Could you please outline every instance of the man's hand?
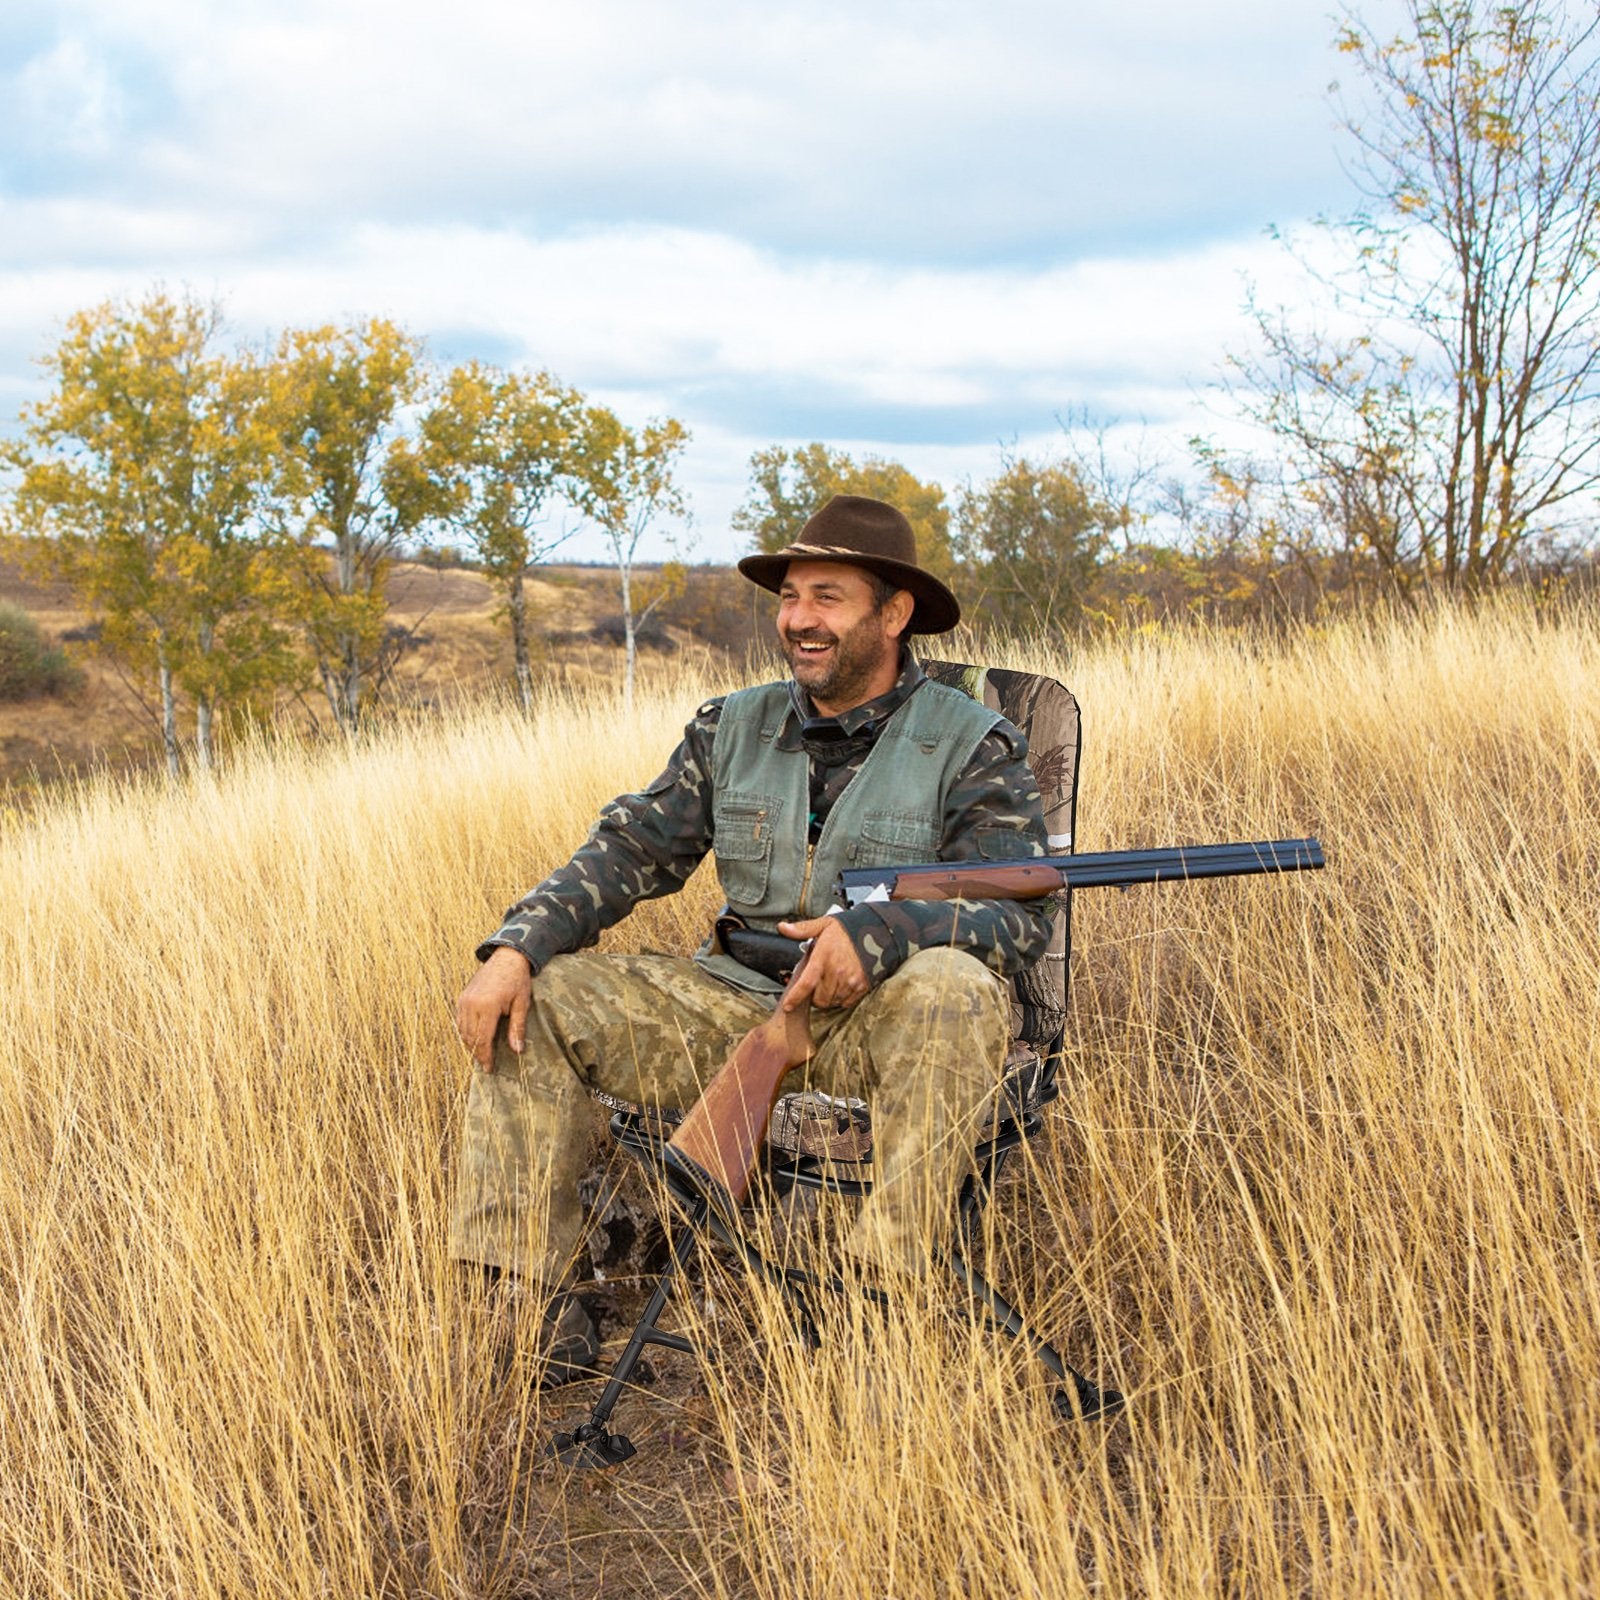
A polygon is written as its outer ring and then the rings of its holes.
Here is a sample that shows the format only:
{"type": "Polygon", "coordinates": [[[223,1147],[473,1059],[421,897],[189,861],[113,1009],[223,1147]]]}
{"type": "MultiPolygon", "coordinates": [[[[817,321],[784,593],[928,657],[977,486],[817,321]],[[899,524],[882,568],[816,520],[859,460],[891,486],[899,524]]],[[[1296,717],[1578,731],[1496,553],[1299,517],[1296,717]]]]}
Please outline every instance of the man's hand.
{"type": "Polygon", "coordinates": [[[509,1044],[513,1052],[520,1054],[524,1046],[525,1026],[530,1006],[531,964],[520,952],[508,946],[496,947],[460,995],[457,1004],[457,1027],[460,1038],[484,1072],[492,1072],[494,1037],[501,1018],[509,1015],[509,1044]]]}
{"type": "Polygon", "coordinates": [[[801,975],[784,999],[783,1008],[792,1012],[807,1000],[823,1010],[848,1008],[859,1002],[869,991],[870,983],[853,944],[837,917],[826,916],[804,921],[779,923],[778,931],[791,939],[809,939],[813,941],[801,975]]]}

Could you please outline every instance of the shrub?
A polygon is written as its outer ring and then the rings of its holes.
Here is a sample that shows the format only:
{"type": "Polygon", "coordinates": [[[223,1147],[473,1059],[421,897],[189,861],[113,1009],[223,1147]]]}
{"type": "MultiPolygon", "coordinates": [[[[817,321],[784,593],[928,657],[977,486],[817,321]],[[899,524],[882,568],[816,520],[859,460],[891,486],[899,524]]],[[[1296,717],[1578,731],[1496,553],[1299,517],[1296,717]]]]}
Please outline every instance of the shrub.
{"type": "Polygon", "coordinates": [[[33,618],[16,605],[0,603],[0,701],[13,701],[75,689],[82,682],[82,672],[58,647],[47,644],[33,618]]]}

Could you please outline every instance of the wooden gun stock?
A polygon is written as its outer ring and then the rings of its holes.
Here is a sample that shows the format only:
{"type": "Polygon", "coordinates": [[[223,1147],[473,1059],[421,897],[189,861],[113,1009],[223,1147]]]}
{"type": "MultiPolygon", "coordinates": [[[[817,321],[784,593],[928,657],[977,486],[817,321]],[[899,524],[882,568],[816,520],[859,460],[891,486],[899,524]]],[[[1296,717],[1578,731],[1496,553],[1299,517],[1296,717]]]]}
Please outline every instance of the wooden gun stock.
{"type": "Polygon", "coordinates": [[[782,1004],[807,965],[804,958],[796,968],[773,1015],[750,1031],[739,1043],[664,1147],[664,1161],[696,1191],[734,1208],[743,1203],[784,1077],[812,1054],[809,1001],[788,1012],[782,1004]]]}

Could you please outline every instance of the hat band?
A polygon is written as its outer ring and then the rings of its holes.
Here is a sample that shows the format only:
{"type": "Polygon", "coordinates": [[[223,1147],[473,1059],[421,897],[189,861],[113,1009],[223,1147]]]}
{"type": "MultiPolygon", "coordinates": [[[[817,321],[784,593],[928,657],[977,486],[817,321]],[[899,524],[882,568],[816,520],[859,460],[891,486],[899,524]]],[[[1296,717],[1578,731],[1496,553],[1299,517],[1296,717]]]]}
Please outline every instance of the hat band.
{"type": "Polygon", "coordinates": [[[804,555],[813,556],[833,556],[855,561],[869,561],[888,562],[902,566],[912,565],[902,558],[860,549],[855,546],[830,546],[796,542],[778,552],[780,556],[804,555]]]}

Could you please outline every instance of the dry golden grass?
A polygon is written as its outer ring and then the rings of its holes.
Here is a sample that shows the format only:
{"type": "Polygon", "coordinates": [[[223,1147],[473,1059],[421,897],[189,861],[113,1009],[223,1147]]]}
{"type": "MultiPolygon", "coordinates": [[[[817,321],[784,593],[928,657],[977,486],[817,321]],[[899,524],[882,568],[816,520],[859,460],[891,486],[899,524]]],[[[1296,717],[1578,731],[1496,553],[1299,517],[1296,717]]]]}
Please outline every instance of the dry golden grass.
{"type": "MultiPolygon", "coordinates": [[[[613,699],[548,698],[533,726],[494,706],[345,749],[244,751],[216,784],[87,789],[0,833],[0,1149],[0,1463],[0,1592],[45,1595],[687,1594],[780,1596],[1593,1594],[1600,1498],[1600,1145],[1595,1086],[1600,943],[1600,634],[1593,613],[1547,622],[1507,610],[1256,642],[1188,635],[1030,660],[1073,684],[1086,709],[1081,848],[1318,832],[1332,863],[1326,875],[1081,895],[1067,1089],[1050,1134],[1005,1189],[986,1244],[993,1265],[1079,1365],[1130,1392],[1128,1417],[1109,1427],[1059,1425],[1020,1353],[974,1335],[930,1304],[874,1329],[847,1315],[816,1359],[785,1338],[782,1310],[711,1274],[700,1322],[720,1356],[705,1391],[623,1401],[643,1454],[614,1475],[568,1479],[538,1459],[551,1424],[581,1402],[532,1396],[492,1376],[482,1312],[443,1259],[443,1213],[465,1073],[449,1017],[472,943],[514,893],[567,853],[601,800],[652,770],[707,684],[662,678],[625,718],[613,699]]],[[[627,946],[687,947],[713,900],[703,881],[625,924],[627,946]]]]}

